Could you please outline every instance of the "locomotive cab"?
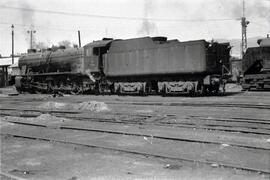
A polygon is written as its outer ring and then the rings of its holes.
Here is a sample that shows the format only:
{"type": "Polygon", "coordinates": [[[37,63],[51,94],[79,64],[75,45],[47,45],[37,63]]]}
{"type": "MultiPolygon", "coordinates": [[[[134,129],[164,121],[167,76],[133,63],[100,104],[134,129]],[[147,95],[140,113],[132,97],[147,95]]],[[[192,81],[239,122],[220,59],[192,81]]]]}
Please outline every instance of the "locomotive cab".
{"type": "Polygon", "coordinates": [[[98,41],[94,41],[84,46],[84,66],[85,72],[89,77],[92,81],[92,82],[90,86],[92,86],[91,89],[99,93],[100,93],[101,89],[105,89],[103,88],[102,87],[102,82],[104,78],[104,73],[103,68],[104,70],[103,60],[104,56],[108,51],[110,47],[110,45],[113,40],[111,39],[105,39],[98,41]]]}
{"type": "Polygon", "coordinates": [[[96,75],[96,78],[98,78],[97,75],[101,73],[102,73],[103,65],[103,54],[107,53],[108,50],[110,46],[110,43],[114,40],[103,40],[99,41],[95,41],[84,46],[84,50],[85,68],[86,72],[87,70],[96,75]]]}

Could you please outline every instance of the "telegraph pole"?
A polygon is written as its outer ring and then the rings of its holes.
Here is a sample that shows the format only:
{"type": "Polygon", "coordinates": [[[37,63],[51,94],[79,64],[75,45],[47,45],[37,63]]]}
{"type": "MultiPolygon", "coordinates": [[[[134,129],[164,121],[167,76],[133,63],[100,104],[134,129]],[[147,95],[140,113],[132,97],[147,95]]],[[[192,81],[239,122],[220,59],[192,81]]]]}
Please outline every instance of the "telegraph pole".
{"type": "Polygon", "coordinates": [[[245,1],[243,0],[243,15],[241,19],[242,34],[241,49],[241,57],[243,58],[245,51],[246,53],[247,47],[247,26],[249,23],[250,22],[246,20],[245,13],[245,1]]]}
{"type": "Polygon", "coordinates": [[[12,31],[12,56],[11,54],[12,58],[12,64],[14,64],[14,26],[13,23],[11,27],[12,31]]]}
{"type": "Polygon", "coordinates": [[[81,47],[81,41],[80,34],[80,30],[78,30],[78,37],[79,43],[79,47],[81,47]]]}
{"type": "Polygon", "coordinates": [[[37,32],[35,30],[31,30],[26,32],[30,34],[30,49],[33,49],[33,34],[37,32]]]}

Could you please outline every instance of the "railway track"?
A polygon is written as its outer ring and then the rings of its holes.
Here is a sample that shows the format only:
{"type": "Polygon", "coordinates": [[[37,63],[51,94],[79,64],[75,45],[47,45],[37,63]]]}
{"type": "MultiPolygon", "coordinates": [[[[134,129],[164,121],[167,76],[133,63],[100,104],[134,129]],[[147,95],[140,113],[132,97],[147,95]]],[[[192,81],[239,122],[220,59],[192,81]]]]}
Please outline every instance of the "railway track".
{"type": "MultiPolygon", "coordinates": [[[[60,140],[51,139],[43,137],[29,136],[24,136],[13,134],[3,134],[6,135],[11,136],[17,138],[21,138],[35,140],[41,140],[49,142],[53,142],[67,144],[75,145],[79,146],[83,146],[93,148],[100,148],[115,151],[132,154],[140,155],[144,156],[149,157],[149,156],[154,157],[173,160],[185,161],[189,162],[206,164],[211,165],[216,165],[220,167],[225,167],[227,168],[236,169],[260,173],[270,174],[270,171],[261,169],[253,168],[242,166],[238,166],[233,164],[227,163],[218,162],[218,165],[216,161],[212,161],[206,160],[207,161],[197,160],[182,157],[166,156],[157,154],[142,152],[134,150],[128,150],[117,148],[109,147],[105,146],[101,146],[92,144],[85,144],[73,142],[72,141],[60,140]]],[[[2,132],[1,135],[3,135],[2,132]]]]}
{"type": "MultiPolygon", "coordinates": [[[[65,114],[71,115],[75,115],[89,112],[88,111],[70,110],[56,110],[36,109],[28,109],[20,108],[22,109],[16,108],[0,108],[0,115],[12,116],[13,115],[19,112],[19,113],[21,117],[36,117],[41,114],[47,113],[52,114],[57,114],[55,115],[61,114],[62,117],[66,117],[65,114]]],[[[257,123],[269,125],[270,123],[270,119],[254,118],[250,118],[244,117],[246,118],[240,117],[214,117],[193,115],[189,115],[189,116],[185,118],[190,119],[194,119],[207,121],[211,121],[232,122],[241,122],[253,124],[257,124],[257,123]]],[[[106,112],[106,114],[113,115],[124,115],[140,117],[145,118],[150,118],[154,117],[159,118],[173,117],[177,117],[177,114],[165,114],[161,116],[162,115],[154,115],[151,113],[135,113],[133,114],[121,112],[121,113],[118,112],[114,113],[110,112],[106,112]]]]}
{"type": "Polygon", "coordinates": [[[209,103],[198,103],[180,102],[108,102],[108,104],[120,104],[135,105],[139,105],[158,106],[183,106],[202,107],[224,107],[241,108],[245,108],[262,109],[270,109],[270,105],[268,104],[254,104],[236,103],[215,103],[217,102],[209,103]]]}
{"type": "MultiPolygon", "coordinates": [[[[228,141],[226,142],[222,142],[222,140],[202,140],[198,138],[194,138],[180,137],[174,134],[171,136],[157,135],[159,134],[155,135],[155,131],[154,133],[146,132],[138,131],[140,132],[132,132],[132,129],[126,130],[122,130],[122,131],[114,129],[95,128],[91,127],[87,127],[87,123],[86,125],[82,124],[80,124],[80,126],[72,124],[73,125],[58,125],[60,124],[54,125],[49,125],[45,123],[36,123],[18,120],[7,120],[7,122],[23,125],[29,126],[40,127],[49,128],[64,129],[75,130],[84,131],[97,132],[115,134],[120,134],[124,135],[137,136],[162,139],[168,140],[183,141],[189,142],[202,143],[220,145],[227,143],[228,143],[228,141]]],[[[254,149],[269,150],[270,150],[270,147],[266,146],[252,145],[237,143],[229,142],[230,145],[231,146],[241,147],[254,149]]]]}
{"type": "MultiPolygon", "coordinates": [[[[22,138],[69,144],[94,148],[101,148],[119,152],[177,160],[202,163],[205,164],[217,164],[220,166],[270,174],[270,170],[258,160],[254,159],[253,161],[258,163],[245,162],[245,156],[241,157],[241,152],[246,152],[248,157],[256,156],[263,153],[265,157],[269,156],[270,145],[265,142],[255,140],[266,139],[270,134],[270,120],[266,119],[235,117],[230,118],[224,117],[209,117],[192,115],[179,118],[179,114],[169,114],[161,115],[150,113],[133,113],[133,114],[122,112],[106,112],[106,116],[103,114],[97,114],[84,111],[62,110],[29,109],[25,108],[6,108],[0,107],[0,119],[4,117],[23,117],[20,120],[8,119],[6,123],[14,123],[18,130],[12,129],[1,131],[1,136],[11,136],[17,138],[22,138]],[[160,143],[160,146],[145,149],[140,147],[125,147],[106,142],[106,139],[99,139],[101,136],[114,137],[117,139],[126,138],[131,142],[137,142],[146,141],[150,143],[151,139],[160,143]],[[228,149],[228,152],[222,152],[220,159],[213,156],[202,158],[201,153],[196,152],[194,156],[190,154],[186,156],[185,152],[189,152],[189,149],[181,153],[176,151],[186,146],[192,146],[192,149],[206,148],[205,152],[208,152],[207,148],[214,149],[223,148],[228,149]],[[45,121],[28,121],[28,119],[39,117],[42,114],[50,114],[55,117],[71,119],[69,124],[62,123],[58,124],[45,124],[51,122],[45,121]],[[215,135],[223,133],[236,138],[239,134],[249,134],[240,137],[252,137],[252,141],[246,138],[238,139],[233,139],[229,141],[225,138],[221,139],[215,135]],[[242,160],[236,161],[231,156],[238,150],[242,160]],[[192,132],[201,132],[211,134],[211,136],[205,136],[201,134],[194,135],[192,132]],[[166,149],[168,143],[173,145],[174,149],[166,149]],[[131,129],[125,129],[127,125],[131,129]],[[99,141],[94,140],[96,136],[99,141]],[[163,128],[167,130],[160,131],[163,128]]],[[[246,105],[242,108],[267,109],[267,105],[251,106],[246,105]]],[[[178,103],[157,103],[166,106],[186,106],[178,103]]],[[[139,101],[140,105],[146,105],[139,101]]],[[[156,105],[154,102],[149,105],[156,105]]],[[[226,107],[232,107],[231,105],[226,107]]]]}
{"type": "Polygon", "coordinates": [[[235,117],[227,118],[229,117],[211,117],[199,116],[191,115],[190,118],[194,118],[202,120],[210,121],[214,121],[229,122],[241,122],[239,123],[243,122],[246,123],[257,124],[257,123],[269,125],[270,123],[270,119],[266,119],[256,118],[258,119],[253,118],[249,118],[235,117]]]}
{"type": "MultiPolygon", "coordinates": [[[[270,109],[270,104],[258,104],[238,103],[223,103],[211,102],[207,103],[203,102],[197,102],[193,103],[189,102],[159,102],[139,101],[135,101],[130,102],[124,101],[108,101],[107,104],[116,105],[136,105],[155,106],[170,106],[175,107],[179,106],[196,107],[212,107],[231,108],[239,108],[258,109],[266,109],[266,110],[270,109]]],[[[10,109],[11,110],[15,108],[4,108],[0,106],[0,110],[6,110],[10,109]]],[[[65,112],[64,110],[61,111],[65,112]]],[[[27,111],[27,109],[24,110],[27,111]]],[[[52,111],[54,110],[49,110],[52,111]]]]}
{"type": "MultiPolygon", "coordinates": [[[[201,147],[202,151],[207,151],[209,145],[211,148],[218,148],[223,145],[219,142],[199,141],[154,135],[138,133],[130,133],[126,132],[105,130],[90,128],[60,126],[54,127],[38,123],[13,122],[18,125],[9,129],[2,129],[1,134],[3,136],[11,136],[17,138],[22,138],[69,144],[94,148],[100,148],[127,153],[136,154],[147,156],[177,160],[202,163],[207,164],[217,164],[224,167],[233,168],[270,174],[269,169],[263,165],[255,166],[251,163],[247,161],[246,165],[243,164],[244,159],[239,162],[230,158],[218,159],[214,156],[205,156],[208,158],[202,158],[200,153],[193,156],[188,153],[179,153],[178,151],[180,147],[185,149],[185,146],[201,147]],[[127,138],[128,142],[132,139],[132,142],[142,141],[144,138],[152,139],[154,143],[149,146],[143,147],[134,146],[130,147],[122,146],[106,141],[111,136],[123,139],[127,138]],[[111,134],[105,137],[104,142],[100,138],[98,142],[92,139],[94,136],[100,137],[101,134],[111,134]],[[169,143],[175,146],[173,149],[167,149],[164,145],[169,143]],[[154,144],[159,144],[155,146],[154,144]]],[[[250,153],[253,149],[260,152],[260,154],[268,154],[269,148],[263,148],[251,147],[234,144],[230,144],[228,152],[221,152],[228,156],[232,152],[239,150],[242,152],[250,153]]]]}
{"type": "Polygon", "coordinates": [[[186,118],[181,118],[180,120],[176,120],[178,116],[170,115],[166,116],[147,115],[137,114],[129,115],[133,118],[120,117],[126,114],[110,114],[114,117],[105,118],[103,117],[86,117],[86,115],[79,115],[83,112],[75,111],[60,111],[52,110],[54,111],[46,110],[31,110],[27,109],[21,110],[21,113],[18,113],[18,110],[12,109],[8,109],[9,112],[0,112],[0,116],[8,116],[29,117],[37,117],[43,113],[49,113],[57,117],[68,118],[72,118],[73,120],[102,122],[122,124],[131,124],[150,125],[165,126],[183,128],[208,130],[229,132],[236,133],[254,134],[259,135],[263,135],[270,136],[270,120],[264,119],[255,119],[227,118],[208,118],[197,116],[193,116],[186,118]],[[16,111],[17,115],[13,112],[16,111]],[[169,119],[166,118],[169,117],[169,119]]]}

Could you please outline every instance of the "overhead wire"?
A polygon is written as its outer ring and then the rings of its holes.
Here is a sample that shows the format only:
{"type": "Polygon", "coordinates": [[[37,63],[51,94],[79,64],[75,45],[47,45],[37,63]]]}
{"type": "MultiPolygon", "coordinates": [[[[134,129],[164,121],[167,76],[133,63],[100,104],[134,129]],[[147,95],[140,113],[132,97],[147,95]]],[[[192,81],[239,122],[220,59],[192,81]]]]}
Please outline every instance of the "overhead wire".
{"type": "MultiPolygon", "coordinates": [[[[154,18],[134,17],[112,16],[106,15],[98,15],[94,14],[78,13],[71,12],[57,11],[50,10],[36,9],[20,7],[5,6],[1,5],[0,8],[24,11],[32,12],[36,12],[43,13],[60,15],[73,16],[88,17],[93,18],[114,19],[120,20],[119,19],[125,20],[140,21],[147,19],[149,21],[170,22],[198,22],[196,23],[203,22],[207,22],[211,21],[214,22],[235,21],[240,20],[240,18],[234,18],[208,19],[175,19],[161,18],[163,19],[158,18],[154,18]]],[[[63,28],[48,26],[40,26],[35,24],[34,27],[38,28],[54,30],[59,31],[77,31],[78,29],[88,31],[93,31],[96,29],[90,28],[83,28],[79,27],[75,29],[67,28],[63,28]]],[[[32,27],[31,26],[33,25],[29,24],[20,24],[14,23],[0,22],[0,24],[14,24],[18,26],[32,27]]]]}
{"type": "Polygon", "coordinates": [[[12,23],[4,22],[0,22],[0,26],[1,24],[4,25],[11,25],[11,24],[21,27],[29,27],[27,28],[31,27],[41,29],[55,30],[58,31],[72,31],[83,30],[87,30],[91,31],[92,30],[96,30],[93,28],[89,29],[73,28],[74,29],[68,28],[62,28],[50,26],[43,26],[30,24],[26,24],[12,23]]]}
{"type": "Polygon", "coordinates": [[[96,18],[111,19],[115,19],[120,20],[118,19],[129,20],[140,21],[146,19],[150,21],[156,21],[175,22],[194,22],[213,21],[231,21],[240,20],[240,18],[224,18],[216,19],[212,18],[208,19],[179,19],[157,18],[133,17],[118,16],[100,15],[94,14],[80,13],[76,13],[60,11],[56,11],[39,9],[26,8],[18,7],[4,6],[0,6],[0,8],[26,11],[31,12],[37,12],[44,13],[61,15],[76,16],[87,17],[96,18]]]}

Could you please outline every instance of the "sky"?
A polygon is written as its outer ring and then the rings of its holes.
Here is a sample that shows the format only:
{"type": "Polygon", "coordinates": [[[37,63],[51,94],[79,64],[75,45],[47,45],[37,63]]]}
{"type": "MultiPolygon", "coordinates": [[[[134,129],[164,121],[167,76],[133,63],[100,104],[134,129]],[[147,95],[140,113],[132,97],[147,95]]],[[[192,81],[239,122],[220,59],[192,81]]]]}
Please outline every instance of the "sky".
{"type": "MultiPolygon", "coordinates": [[[[201,39],[211,40],[214,39],[241,39],[241,28],[240,19],[242,16],[242,0],[56,0],[0,0],[0,54],[8,57],[11,53],[11,25],[14,24],[15,44],[15,53],[25,53],[30,46],[30,35],[26,32],[30,30],[35,31],[34,36],[35,43],[42,43],[47,46],[56,45],[59,41],[67,40],[78,45],[78,29],[81,33],[81,41],[83,45],[93,41],[108,37],[119,39],[123,39],[147,36],[165,36],[171,39],[176,39],[183,41],[201,39]]],[[[264,36],[270,33],[270,0],[245,0],[245,5],[246,9],[245,14],[248,21],[250,21],[247,32],[247,37],[264,36]]]]}

